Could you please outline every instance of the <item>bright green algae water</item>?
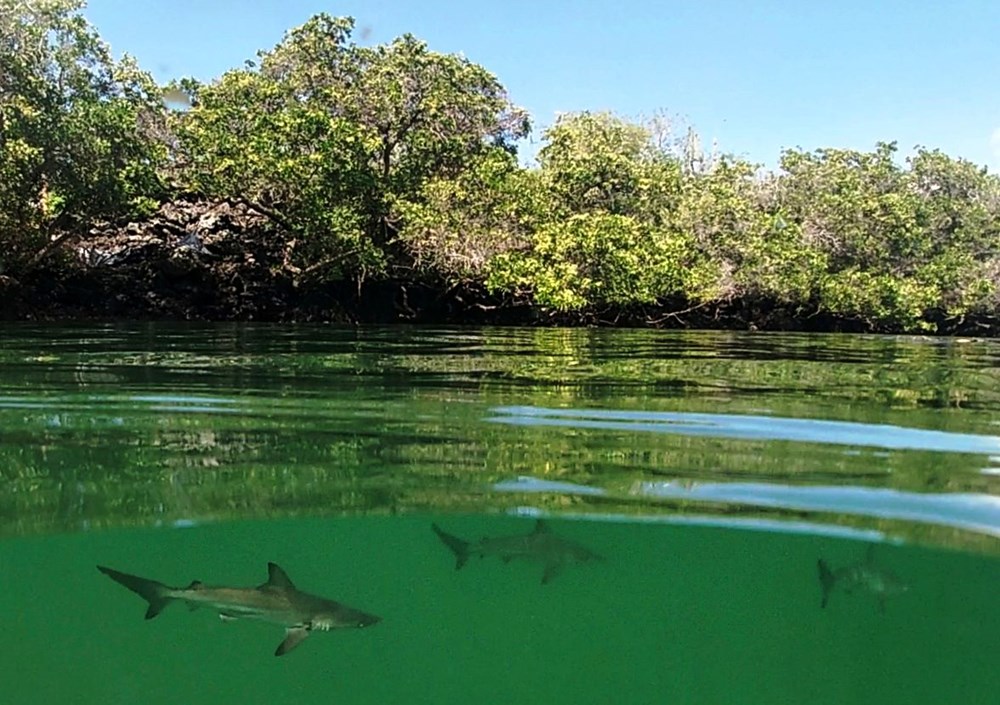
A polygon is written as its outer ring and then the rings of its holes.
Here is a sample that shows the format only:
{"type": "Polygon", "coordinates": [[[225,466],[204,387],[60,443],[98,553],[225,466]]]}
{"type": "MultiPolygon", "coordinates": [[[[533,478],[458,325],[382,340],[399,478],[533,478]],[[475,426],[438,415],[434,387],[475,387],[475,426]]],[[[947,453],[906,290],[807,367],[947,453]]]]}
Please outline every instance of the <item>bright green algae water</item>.
{"type": "Polygon", "coordinates": [[[3,703],[723,703],[990,703],[1000,691],[999,559],[1000,513],[1000,346],[985,342],[827,336],[543,330],[150,325],[107,327],[7,327],[0,331],[0,616],[6,644],[0,666],[3,703]],[[210,611],[173,606],[146,622],[143,601],[96,571],[98,563],[181,587],[196,579],[215,585],[254,586],[266,580],[268,560],[280,563],[299,588],[381,616],[375,627],[315,633],[289,655],[274,658],[281,627],[245,621],[223,623],[210,611]],[[431,530],[432,521],[465,540],[530,533],[543,515],[551,532],[584,545],[604,559],[569,566],[543,586],[541,563],[472,557],[463,569],[431,530]],[[894,574],[909,588],[879,606],[878,586],[836,584],[824,609],[816,563],[865,566],[869,557],[877,575],[894,574]]]}

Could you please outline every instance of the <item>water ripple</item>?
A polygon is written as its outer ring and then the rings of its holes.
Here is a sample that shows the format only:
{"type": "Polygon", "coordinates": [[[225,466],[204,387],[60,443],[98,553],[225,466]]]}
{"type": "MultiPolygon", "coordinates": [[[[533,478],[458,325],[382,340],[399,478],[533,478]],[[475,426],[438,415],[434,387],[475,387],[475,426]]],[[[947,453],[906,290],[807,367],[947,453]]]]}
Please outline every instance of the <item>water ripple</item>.
{"type": "Polygon", "coordinates": [[[694,500],[708,502],[736,503],[749,506],[772,507],[793,510],[822,511],[951,526],[1000,537],[1000,497],[981,494],[922,494],[897,490],[856,487],[814,486],[806,487],[761,483],[683,483],[672,481],[643,481],[634,486],[633,493],[648,498],[694,500]]]}
{"type": "Polygon", "coordinates": [[[1000,437],[920,429],[891,425],[751,415],[740,415],[670,412],[652,412],[590,409],[562,409],[528,406],[503,406],[490,409],[496,415],[486,418],[490,422],[522,426],[544,426],[687,435],[742,439],[788,441],[875,447],[884,449],[993,454],[1000,452],[1000,437]]]}

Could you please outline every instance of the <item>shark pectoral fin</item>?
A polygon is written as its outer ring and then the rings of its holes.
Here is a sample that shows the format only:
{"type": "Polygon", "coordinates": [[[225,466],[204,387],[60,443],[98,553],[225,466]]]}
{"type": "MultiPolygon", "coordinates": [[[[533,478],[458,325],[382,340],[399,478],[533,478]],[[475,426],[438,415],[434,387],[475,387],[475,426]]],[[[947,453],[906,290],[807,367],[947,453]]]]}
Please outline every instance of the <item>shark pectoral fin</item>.
{"type": "Polygon", "coordinates": [[[865,564],[871,566],[869,565],[874,565],[875,561],[875,554],[874,556],[875,544],[870,542],[867,547],[865,557],[865,564]]]}
{"type": "Polygon", "coordinates": [[[281,656],[291,651],[309,636],[309,630],[304,627],[294,627],[286,630],[286,638],[280,643],[275,652],[275,656],[281,656]]]}
{"type": "Polygon", "coordinates": [[[219,620],[225,623],[236,621],[237,618],[229,614],[225,613],[219,613],[219,620]]]}
{"type": "Polygon", "coordinates": [[[541,582],[543,585],[548,583],[555,577],[562,572],[563,566],[561,563],[552,563],[545,566],[541,582]]]}
{"type": "Polygon", "coordinates": [[[818,568],[818,575],[822,590],[821,604],[821,608],[826,608],[832,591],[836,583],[836,577],[828,565],[823,559],[819,559],[817,564],[818,568]]]}

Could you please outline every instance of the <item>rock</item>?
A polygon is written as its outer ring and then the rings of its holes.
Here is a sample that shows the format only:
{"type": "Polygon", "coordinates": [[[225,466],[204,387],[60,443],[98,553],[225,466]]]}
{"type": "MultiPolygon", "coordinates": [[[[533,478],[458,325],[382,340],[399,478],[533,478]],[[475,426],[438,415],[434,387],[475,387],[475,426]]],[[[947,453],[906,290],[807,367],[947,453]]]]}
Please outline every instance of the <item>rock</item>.
{"type": "Polygon", "coordinates": [[[268,317],[280,317],[289,287],[290,275],[285,270],[285,248],[290,237],[270,219],[242,203],[184,198],[163,205],[158,211],[143,221],[92,229],[87,236],[70,245],[82,267],[81,275],[96,289],[108,292],[105,308],[172,318],[260,318],[262,310],[268,317]]]}

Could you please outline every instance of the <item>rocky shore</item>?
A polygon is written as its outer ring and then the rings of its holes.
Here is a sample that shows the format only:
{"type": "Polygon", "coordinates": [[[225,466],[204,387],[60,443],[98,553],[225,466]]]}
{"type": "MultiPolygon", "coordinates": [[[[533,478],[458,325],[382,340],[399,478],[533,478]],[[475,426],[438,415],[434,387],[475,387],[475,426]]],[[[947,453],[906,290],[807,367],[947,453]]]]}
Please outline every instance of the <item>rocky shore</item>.
{"type": "MultiPolygon", "coordinates": [[[[94,228],[87,236],[66,240],[62,253],[20,279],[0,276],[0,319],[10,320],[158,320],[367,323],[402,323],[504,325],[587,325],[825,332],[899,332],[876,327],[867,321],[827,315],[815,309],[781,307],[774,302],[740,300],[695,307],[683,301],[668,301],[656,306],[562,314],[545,311],[524,302],[494,296],[478,285],[458,286],[406,277],[407,272],[365,281],[318,279],[291,263],[296,239],[259,206],[237,200],[209,200],[191,196],[168,202],[146,220],[94,228]]],[[[939,318],[937,334],[988,336],[1000,334],[1000,319],[986,318],[952,320],[939,318]]]]}

